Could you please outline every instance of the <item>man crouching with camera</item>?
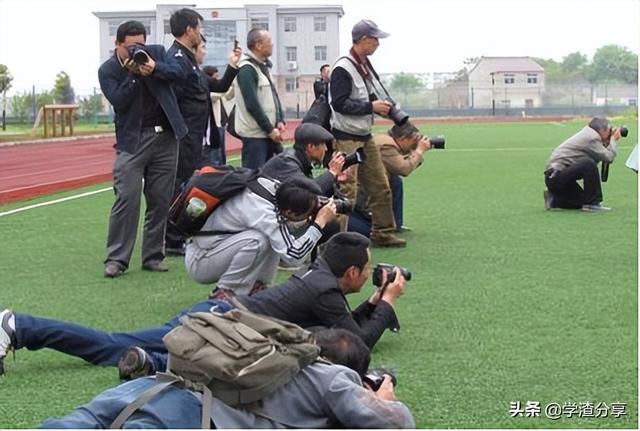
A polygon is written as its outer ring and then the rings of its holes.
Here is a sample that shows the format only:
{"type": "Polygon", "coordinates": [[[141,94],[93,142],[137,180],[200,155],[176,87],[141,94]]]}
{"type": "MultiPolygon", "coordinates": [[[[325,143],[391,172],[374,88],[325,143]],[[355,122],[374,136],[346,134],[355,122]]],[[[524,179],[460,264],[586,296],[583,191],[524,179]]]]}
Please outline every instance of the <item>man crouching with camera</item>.
{"type": "Polygon", "coordinates": [[[544,174],[547,188],[544,192],[545,208],[581,209],[587,212],[607,211],[611,209],[601,205],[603,198],[601,183],[597,163],[607,164],[613,162],[617,154],[617,141],[622,137],[627,137],[627,128],[612,128],[606,118],[595,117],[581,130],[566,140],[554,150],[547,162],[544,174]],[[582,178],[584,189],[576,182],[582,178]]]}

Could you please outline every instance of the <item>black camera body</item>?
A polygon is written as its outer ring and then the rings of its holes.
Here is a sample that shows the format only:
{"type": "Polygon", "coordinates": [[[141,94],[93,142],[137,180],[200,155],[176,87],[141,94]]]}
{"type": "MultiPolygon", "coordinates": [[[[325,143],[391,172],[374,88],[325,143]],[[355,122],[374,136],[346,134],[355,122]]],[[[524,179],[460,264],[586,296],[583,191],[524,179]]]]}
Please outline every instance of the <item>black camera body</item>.
{"type": "Polygon", "coordinates": [[[626,138],[628,135],[628,128],[625,126],[621,126],[619,130],[620,130],[620,134],[622,138],[626,138]]]}
{"type": "MultiPolygon", "coordinates": [[[[384,273],[386,272],[387,276],[387,283],[392,283],[395,279],[395,266],[390,264],[383,263],[379,263],[373,268],[372,279],[373,284],[378,287],[382,287],[384,273]]],[[[402,275],[407,281],[411,280],[412,275],[410,270],[406,268],[402,267],[398,267],[402,275]]]]}
{"type": "Polygon", "coordinates": [[[395,375],[391,370],[383,368],[369,369],[366,374],[362,377],[363,382],[367,384],[374,392],[378,391],[380,387],[384,380],[384,375],[390,375],[394,389],[397,385],[397,379],[395,375]]]}
{"type": "Polygon", "coordinates": [[[345,154],[345,160],[342,169],[343,171],[353,165],[363,163],[366,159],[363,147],[360,147],[350,154],[345,154]]]}
{"type": "MultiPolygon", "coordinates": [[[[336,206],[336,213],[341,214],[349,214],[352,210],[352,204],[350,200],[345,198],[338,198],[334,197],[334,202],[336,206]]],[[[318,196],[318,205],[317,210],[318,210],[329,202],[330,198],[323,196],[318,196]]]]}
{"type": "Polygon", "coordinates": [[[137,65],[143,65],[147,63],[150,57],[143,44],[134,44],[128,46],[127,49],[130,60],[131,58],[137,65]]]}
{"type": "Polygon", "coordinates": [[[430,137],[429,139],[431,146],[432,149],[445,149],[445,137],[442,135],[436,135],[438,136],[430,137]]]}

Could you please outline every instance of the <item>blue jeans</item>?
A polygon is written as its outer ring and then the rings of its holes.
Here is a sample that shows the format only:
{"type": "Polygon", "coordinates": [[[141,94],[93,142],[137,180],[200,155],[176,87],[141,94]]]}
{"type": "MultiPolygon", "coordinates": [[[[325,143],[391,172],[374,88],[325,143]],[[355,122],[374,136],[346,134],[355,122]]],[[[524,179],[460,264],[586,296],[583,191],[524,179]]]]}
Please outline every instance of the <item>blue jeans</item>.
{"type": "MultiPolygon", "coordinates": [[[[41,424],[39,428],[64,429],[93,429],[97,428],[104,429],[108,428],[122,410],[131,403],[146,390],[154,385],[154,380],[149,378],[139,378],[109,389],[98,395],[92,400],[61,418],[49,418],[41,424]]],[[[127,420],[123,428],[186,429],[199,429],[201,424],[202,406],[200,401],[188,390],[176,386],[168,388],[145,404],[127,420]]]]}
{"type": "Polygon", "coordinates": [[[179,325],[179,318],[187,313],[208,311],[215,307],[218,312],[225,312],[235,307],[225,301],[207,300],[195,304],[191,307],[180,312],[176,317],[162,325],[133,332],[119,332],[109,333],[69,322],[60,321],[23,314],[15,313],[16,325],[16,349],[23,348],[34,350],[49,348],[71,355],[76,356],[96,365],[111,366],[116,366],[122,354],[131,346],[138,346],[150,352],[157,370],[163,370],[166,364],[163,355],[157,355],[153,353],[166,353],[166,348],[162,342],[162,337],[179,325]]]}
{"type": "Polygon", "coordinates": [[[226,154],[225,137],[225,127],[219,127],[218,130],[220,138],[220,148],[209,148],[208,152],[208,156],[206,162],[210,163],[215,166],[222,166],[227,164],[226,154]]]}
{"type": "Polygon", "coordinates": [[[392,197],[392,202],[394,218],[397,228],[403,227],[403,182],[401,176],[394,174],[389,174],[388,176],[392,197]]]}
{"type": "Polygon", "coordinates": [[[261,168],[266,162],[268,158],[271,139],[267,138],[242,138],[242,167],[245,167],[253,169],[261,168]]]}

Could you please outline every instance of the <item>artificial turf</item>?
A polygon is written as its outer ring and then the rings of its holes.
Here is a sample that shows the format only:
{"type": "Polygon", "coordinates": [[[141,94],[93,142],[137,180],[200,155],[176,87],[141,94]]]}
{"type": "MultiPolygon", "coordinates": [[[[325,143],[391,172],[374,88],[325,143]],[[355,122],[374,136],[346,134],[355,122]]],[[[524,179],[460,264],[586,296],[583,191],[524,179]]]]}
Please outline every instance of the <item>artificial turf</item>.
{"type": "MultiPolygon", "coordinates": [[[[544,211],[542,195],[544,163],[555,146],[582,127],[583,121],[561,123],[431,124],[420,127],[429,134],[446,134],[447,149],[427,152],[423,165],[405,181],[405,223],[414,230],[402,235],[409,241],[406,249],[373,249],[373,260],[407,266],[414,275],[396,308],[402,325],[399,333],[386,333],[373,351],[373,365],[393,366],[398,377],[397,396],[409,405],[420,428],[638,428],[637,175],[622,165],[637,140],[635,127],[621,144],[619,159],[612,165],[608,182],[604,184],[605,204],[614,208],[611,212],[591,214],[574,211],[544,211]],[[511,417],[510,404],[519,401],[524,409],[528,402],[540,402],[541,413],[511,417]],[[579,417],[586,402],[609,407],[604,418],[604,406],[591,417],[579,417]],[[557,403],[561,409],[560,419],[547,419],[544,407],[557,403]],[[624,414],[616,418],[611,407],[624,404],[624,414]]],[[[179,258],[169,258],[171,272],[164,274],[141,272],[138,246],[127,275],[114,280],[102,278],[105,239],[112,193],[104,193],[0,217],[0,306],[20,312],[73,321],[107,330],[132,330],[164,322],[181,309],[205,297],[209,289],[190,280],[179,258]]],[[[92,366],[78,359],[48,350],[33,352],[22,350],[4,360],[8,374],[0,379],[0,428],[36,427],[45,417],[62,415],[118,382],[115,369],[92,366]]],[[[55,199],[59,195],[0,207],[0,212],[32,203],[55,199]]],[[[349,297],[352,305],[368,296],[372,288],[368,283],[360,294],[349,297]]],[[[104,184],[64,195],[110,186],[104,184]]]]}

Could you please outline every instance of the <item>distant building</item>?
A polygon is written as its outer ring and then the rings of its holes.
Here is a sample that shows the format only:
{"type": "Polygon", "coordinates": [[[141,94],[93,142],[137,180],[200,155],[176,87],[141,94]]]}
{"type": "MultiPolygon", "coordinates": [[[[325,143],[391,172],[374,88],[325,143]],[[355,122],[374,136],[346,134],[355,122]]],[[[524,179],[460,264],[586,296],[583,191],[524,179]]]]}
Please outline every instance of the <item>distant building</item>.
{"type": "Polygon", "coordinates": [[[545,88],[545,81],[544,68],[529,57],[482,57],[470,71],[468,77],[469,105],[475,108],[491,108],[495,104],[495,108],[531,108],[541,106],[541,101],[545,88]]]}
{"type": "MultiPolygon", "coordinates": [[[[443,87],[448,80],[452,79],[456,76],[456,72],[405,72],[408,74],[414,75],[418,77],[424,85],[425,89],[433,89],[443,87]]],[[[380,73],[379,75],[382,82],[387,86],[389,85],[393,78],[397,73],[380,73]]]]}
{"type": "Polygon", "coordinates": [[[271,58],[277,88],[285,109],[295,110],[298,104],[303,111],[313,102],[314,95],[312,86],[322,64],[332,64],[339,56],[339,19],[345,14],[341,5],[307,5],[299,6],[255,5],[249,4],[241,7],[223,8],[197,8],[193,5],[156,5],[155,11],[135,11],[93,12],[99,18],[101,62],[113,55],[114,43],[117,27],[126,20],[139,20],[147,28],[147,43],[163,44],[167,48],[174,42],[170,30],[169,19],[172,12],[183,7],[192,7],[204,17],[203,33],[207,41],[207,55],[204,65],[215,65],[222,71],[226,67],[228,56],[237,38],[241,47],[246,51],[246,36],[251,27],[260,26],[270,31],[274,44],[274,52],[271,58]]]}

